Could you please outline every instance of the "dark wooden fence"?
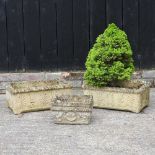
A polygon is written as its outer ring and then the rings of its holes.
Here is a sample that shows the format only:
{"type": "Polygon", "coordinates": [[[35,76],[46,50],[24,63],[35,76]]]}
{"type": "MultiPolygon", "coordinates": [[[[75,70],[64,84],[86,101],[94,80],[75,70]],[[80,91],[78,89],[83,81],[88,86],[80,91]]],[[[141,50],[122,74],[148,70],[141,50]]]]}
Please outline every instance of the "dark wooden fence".
{"type": "Polygon", "coordinates": [[[84,67],[84,63],[89,50],[98,35],[104,31],[108,23],[116,23],[119,27],[124,29],[128,35],[134,54],[135,63],[137,68],[151,68],[155,67],[155,0],[0,0],[0,71],[11,71],[48,70],[80,69],[84,67]]]}

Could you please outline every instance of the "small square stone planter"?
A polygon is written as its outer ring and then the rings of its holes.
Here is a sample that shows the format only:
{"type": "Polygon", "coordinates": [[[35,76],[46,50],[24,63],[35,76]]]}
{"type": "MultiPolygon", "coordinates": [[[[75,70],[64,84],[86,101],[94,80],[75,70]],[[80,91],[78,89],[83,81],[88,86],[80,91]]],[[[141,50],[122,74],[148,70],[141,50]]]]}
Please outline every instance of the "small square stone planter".
{"type": "Polygon", "coordinates": [[[51,108],[51,101],[56,95],[61,94],[70,94],[72,86],[68,84],[63,83],[56,80],[52,80],[54,81],[39,81],[23,82],[11,83],[6,89],[6,95],[8,107],[12,109],[14,113],[15,114],[19,114],[23,112],[37,111],[42,110],[47,110],[51,108]]]}
{"type": "Polygon", "coordinates": [[[94,107],[99,108],[103,108],[112,109],[129,111],[133,112],[138,113],[145,107],[149,105],[150,84],[150,83],[144,81],[136,80],[132,80],[130,81],[123,82],[118,85],[118,87],[111,87],[97,88],[88,86],[84,84],[83,85],[83,90],[85,95],[92,95],[94,100],[94,107]]]}
{"type": "Polygon", "coordinates": [[[93,105],[93,98],[92,96],[78,95],[65,95],[60,96],[56,96],[56,97],[52,102],[52,106],[51,108],[52,110],[55,114],[55,118],[54,122],[57,124],[89,124],[91,120],[92,111],[93,105]]]}

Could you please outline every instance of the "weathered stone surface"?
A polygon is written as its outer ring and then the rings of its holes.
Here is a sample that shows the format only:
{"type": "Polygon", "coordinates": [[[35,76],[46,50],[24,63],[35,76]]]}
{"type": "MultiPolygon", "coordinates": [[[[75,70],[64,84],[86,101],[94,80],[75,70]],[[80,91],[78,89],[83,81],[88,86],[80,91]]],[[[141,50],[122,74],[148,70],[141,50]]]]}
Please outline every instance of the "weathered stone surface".
{"type": "Polygon", "coordinates": [[[5,94],[6,92],[6,87],[11,83],[7,82],[0,82],[0,94],[5,94]]]}
{"type": "Polygon", "coordinates": [[[141,79],[143,74],[143,71],[137,71],[133,73],[132,78],[133,79],[141,79]]]}
{"type": "Polygon", "coordinates": [[[129,111],[133,112],[138,113],[145,107],[149,105],[150,84],[144,81],[132,80],[132,81],[124,83],[120,86],[123,88],[114,87],[96,88],[83,85],[84,93],[86,95],[92,95],[94,100],[94,107],[100,108],[104,108],[122,110],[129,111]],[[135,86],[136,87],[132,89],[133,86],[135,86]],[[124,89],[123,87],[124,84],[124,89]],[[139,84],[139,88],[138,86],[139,84]]]}
{"type": "Polygon", "coordinates": [[[20,75],[22,74],[19,73],[4,73],[0,74],[0,82],[7,82],[16,81],[20,81],[21,79],[20,75]]]}
{"type": "Polygon", "coordinates": [[[154,79],[155,77],[155,70],[145,70],[144,72],[143,70],[142,78],[147,79],[147,78],[152,79],[154,79]]]}
{"type": "Polygon", "coordinates": [[[150,87],[152,87],[152,89],[155,85],[154,80],[152,79],[142,79],[145,81],[150,83],[150,87]]]}
{"type": "Polygon", "coordinates": [[[6,90],[4,89],[0,89],[0,94],[6,94],[6,90]]]}
{"type": "Polygon", "coordinates": [[[60,82],[56,80],[52,80],[54,81],[40,81],[26,82],[22,82],[12,83],[7,87],[6,92],[7,101],[8,107],[12,109],[15,114],[19,114],[23,112],[33,111],[44,110],[50,109],[51,105],[51,101],[56,95],[61,94],[70,94],[71,92],[71,85],[60,82]]]}
{"type": "Polygon", "coordinates": [[[91,120],[91,117],[93,105],[93,98],[92,96],[78,95],[63,95],[61,96],[55,96],[57,97],[53,100],[51,109],[55,112],[55,123],[60,124],[89,124],[91,120]]]}
{"type": "Polygon", "coordinates": [[[82,87],[83,81],[81,80],[69,80],[71,81],[67,80],[68,81],[64,80],[62,81],[65,82],[71,85],[72,85],[73,88],[81,88],[82,87]]]}
{"type": "Polygon", "coordinates": [[[78,72],[66,72],[61,74],[61,78],[67,80],[82,80],[84,75],[84,72],[80,71],[78,72]]]}
{"type": "Polygon", "coordinates": [[[74,87],[77,88],[81,88],[83,83],[83,78],[84,72],[65,72],[61,74],[61,80],[65,81],[69,83],[74,87]]]}
{"type": "Polygon", "coordinates": [[[41,73],[22,73],[18,76],[20,76],[20,81],[39,81],[46,80],[45,77],[45,73],[43,72],[39,72],[41,73]]]}
{"type": "Polygon", "coordinates": [[[4,73],[0,74],[0,82],[11,82],[26,81],[39,81],[44,80],[45,73],[43,72],[39,72],[41,73],[4,73]]]}
{"type": "Polygon", "coordinates": [[[56,73],[50,72],[46,72],[45,75],[45,80],[51,80],[60,79],[61,77],[61,73],[59,72],[54,72],[56,73]]]}

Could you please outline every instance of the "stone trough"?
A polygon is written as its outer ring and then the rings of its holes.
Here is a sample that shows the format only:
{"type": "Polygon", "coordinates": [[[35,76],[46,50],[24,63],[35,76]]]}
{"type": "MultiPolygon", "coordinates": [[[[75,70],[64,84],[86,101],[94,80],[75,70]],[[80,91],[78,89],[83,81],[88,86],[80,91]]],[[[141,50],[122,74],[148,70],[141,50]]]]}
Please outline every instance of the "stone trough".
{"type": "Polygon", "coordinates": [[[89,124],[91,120],[91,116],[93,107],[93,98],[92,96],[80,95],[63,95],[61,96],[55,96],[57,97],[53,100],[51,109],[55,114],[55,123],[58,124],[89,124]]]}
{"type": "Polygon", "coordinates": [[[133,80],[121,83],[115,87],[111,87],[97,88],[88,86],[84,83],[82,87],[83,80],[82,78],[84,73],[73,73],[69,74],[69,76],[62,79],[63,81],[58,80],[46,81],[23,82],[13,83],[7,87],[6,92],[8,106],[12,109],[15,114],[19,114],[23,112],[33,111],[44,110],[50,109],[51,105],[51,101],[53,100],[56,95],[76,95],[80,93],[82,95],[88,95],[93,96],[94,104],[94,108],[103,108],[121,110],[129,111],[133,112],[138,113],[145,107],[149,105],[150,83],[140,80],[133,80]]]}
{"type": "Polygon", "coordinates": [[[88,86],[85,84],[83,84],[83,90],[85,95],[92,95],[94,100],[94,107],[97,108],[101,108],[112,109],[129,111],[133,112],[138,113],[145,107],[149,105],[150,86],[150,83],[140,80],[133,80],[124,82],[118,84],[117,87],[111,87],[97,88],[88,86]]]}
{"type": "Polygon", "coordinates": [[[39,81],[23,82],[19,82],[10,84],[6,89],[6,95],[8,107],[12,109],[14,113],[15,114],[19,114],[23,112],[37,111],[40,110],[47,110],[51,108],[51,102],[54,97],[61,94],[64,95],[71,94],[72,86],[69,84],[55,80],[51,80],[53,81],[39,81]]]}

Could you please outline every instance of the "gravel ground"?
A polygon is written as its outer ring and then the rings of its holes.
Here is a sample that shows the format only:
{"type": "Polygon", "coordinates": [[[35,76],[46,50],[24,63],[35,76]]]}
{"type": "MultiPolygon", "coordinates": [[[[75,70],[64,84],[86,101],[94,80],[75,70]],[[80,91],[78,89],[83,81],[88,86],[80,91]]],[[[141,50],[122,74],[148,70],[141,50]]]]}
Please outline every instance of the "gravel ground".
{"type": "Polygon", "coordinates": [[[19,115],[17,116],[12,113],[11,110],[6,107],[5,102],[5,95],[0,95],[0,155],[155,155],[155,89],[151,89],[151,103],[149,107],[145,109],[141,114],[137,114],[126,112],[98,109],[93,109],[93,116],[92,123],[89,125],[76,126],[60,125],[55,125],[53,122],[53,115],[51,111],[27,113],[23,115],[19,115]]]}

